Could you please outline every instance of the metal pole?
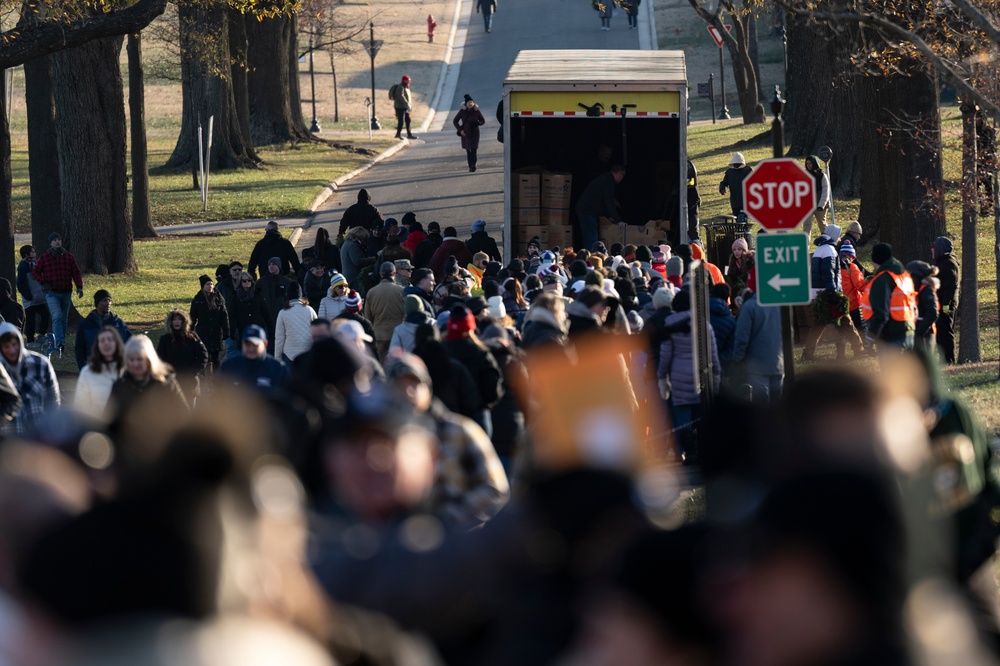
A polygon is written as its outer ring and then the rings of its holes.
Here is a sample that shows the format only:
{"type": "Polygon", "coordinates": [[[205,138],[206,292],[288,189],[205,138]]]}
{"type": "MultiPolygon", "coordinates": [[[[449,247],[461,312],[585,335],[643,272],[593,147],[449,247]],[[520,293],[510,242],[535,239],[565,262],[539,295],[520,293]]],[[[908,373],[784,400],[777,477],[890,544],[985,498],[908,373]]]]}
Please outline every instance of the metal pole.
{"type": "Polygon", "coordinates": [[[200,195],[203,205],[203,211],[206,210],[205,173],[203,135],[203,131],[202,126],[199,121],[197,129],[198,154],[199,170],[201,178],[201,188],[200,195]]]}
{"type": "Polygon", "coordinates": [[[711,105],[711,112],[712,124],[716,124],[717,121],[716,116],[715,98],[714,87],[714,74],[710,73],[709,82],[710,89],[709,90],[709,97],[711,105]]]}
{"type": "Polygon", "coordinates": [[[718,118],[720,120],[727,120],[731,119],[730,113],[727,107],[726,100],[725,77],[723,48],[721,45],[719,49],[720,75],[721,95],[722,108],[721,106],[718,118]]]}
{"type": "Polygon", "coordinates": [[[309,41],[309,69],[311,88],[312,123],[310,127],[310,133],[319,133],[321,130],[317,120],[316,103],[316,94],[314,72],[314,39],[312,34],[310,34],[309,41]]]}
{"type": "MultiPolygon", "coordinates": [[[[793,319],[791,306],[781,306],[782,345],[784,364],[784,388],[786,392],[793,383],[795,378],[794,361],[794,343],[792,323],[793,319]]],[[[776,84],[774,97],[771,102],[771,109],[774,116],[772,128],[773,157],[778,158],[782,157],[784,152],[781,114],[785,101],[781,97],[780,89],[776,84]]]]}
{"type": "Polygon", "coordinates": [[[376,107],[375,80],[375,52],[374,29],[373,21],[370,21],[370,42],[369,51],[371,62],[371,96],[372,106],[371,129],[376,130],[380,130],[381,126],[377,118],[376,107]]]}
{"type": "MultiPolygon", "coordinates": [[[[785,87],[786,96],[788,92],[787,72],[788,68],[787,45],[787,32],[786,27],[782,25],[780,32],[783,54],[783,83],[785,87]]],[[[785,19],[783,15],[783,23],[785,19]]]]}

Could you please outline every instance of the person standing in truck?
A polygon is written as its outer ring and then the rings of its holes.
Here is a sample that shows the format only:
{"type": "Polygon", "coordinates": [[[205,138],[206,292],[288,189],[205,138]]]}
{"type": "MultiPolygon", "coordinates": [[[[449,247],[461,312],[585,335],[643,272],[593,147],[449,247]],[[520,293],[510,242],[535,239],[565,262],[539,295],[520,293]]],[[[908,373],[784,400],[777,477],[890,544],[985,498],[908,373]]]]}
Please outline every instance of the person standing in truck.
{"type": "Polygon", "coordinates": [[[576,211],[579,222],[583,248],[591,248],[598,240],[598,218],[605,217],[622,225],[615,199],[615,188],[623,179],[625,175],[625,165],[617,164],[612,167],[610,171],[594,178],[586,187],[576,205],[576,211]]]}

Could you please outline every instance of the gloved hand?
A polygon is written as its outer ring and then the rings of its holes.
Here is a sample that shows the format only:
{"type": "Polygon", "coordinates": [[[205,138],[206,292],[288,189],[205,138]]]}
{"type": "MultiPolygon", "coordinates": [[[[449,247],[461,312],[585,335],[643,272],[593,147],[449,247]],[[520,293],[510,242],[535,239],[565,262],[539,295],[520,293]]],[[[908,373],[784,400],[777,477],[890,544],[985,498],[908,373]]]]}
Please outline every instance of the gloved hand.
{"type": "Polygon", "coordinates": [[[82,298],[84,296],[84,292],[82,287],[78,287],[76,291],[77,293],[78,298],[82,298]]]}

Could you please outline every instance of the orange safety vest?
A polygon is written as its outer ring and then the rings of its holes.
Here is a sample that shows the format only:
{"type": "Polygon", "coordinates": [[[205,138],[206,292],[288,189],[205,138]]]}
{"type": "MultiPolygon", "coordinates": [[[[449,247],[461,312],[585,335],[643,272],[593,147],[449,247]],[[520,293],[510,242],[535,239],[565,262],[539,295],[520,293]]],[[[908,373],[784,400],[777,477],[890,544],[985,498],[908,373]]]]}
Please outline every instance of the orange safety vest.
{"type": "Polygon", "coordinates": [[[894,282],[896,287],[892,292],[890,298],[890,307],[889,316],[891,320],[904,322],[915,323],[916,319],[916,293],[911,276],[906,272],[898,274],[887,271],[882,271],[874,276],[861,293],[861,311],[863,319],[868,322],[873,316],[873,311],[870,300],[870,290],[873,283],[883,274],[888,274],[894,282]]]}

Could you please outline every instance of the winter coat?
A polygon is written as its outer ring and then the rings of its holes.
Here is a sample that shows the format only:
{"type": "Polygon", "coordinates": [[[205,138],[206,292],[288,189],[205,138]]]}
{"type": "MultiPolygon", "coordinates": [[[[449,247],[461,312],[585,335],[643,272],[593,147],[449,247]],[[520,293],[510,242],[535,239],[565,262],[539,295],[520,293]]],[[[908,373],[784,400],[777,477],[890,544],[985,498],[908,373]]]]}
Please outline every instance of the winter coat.
{"type": "Polygon", "coordinates": [[[200,394],[200,377],[204,375],[209,358],[207,348],[196,334],[192,337],[184,335],[176,335],[170,330],[168,320],[168,332],[161,336],[158,342],[156,350],[160,359],[172,366],[177,374],[176,380],[189,404],[200,394]]]}
{"type": "Polygon", "coordinates": [[[0,295],[0,318],[4,321],[12,323],[20,329],[23,329],[25,321],[25,312],[23,307],[14,299],[0,295]]]}
{"type": "MultiPolygon", "coordinates": [[[[4,379],[5,389],[10,389],[6,384],[6,379],[10,379],[13,387],[20,397],[21,404],[12,421],[7,421],[0,429],[6,435],[15,434],[22,436],[29,436],[37,424],[57,410],[61,403],[60,389],[54,369],[47,357],[28,350],[25,346],[20,330],[11,323],[2,323],[0,327],[0,336],[10,333],[16,334],[21,343],[20,355],[16,363],[11,364],[0,353],[0,362],[6,372],[4,379]]],[[[4,390],[5,396],[9,392],[4,390]]]]}
{"type": "Polygon", "coordinates": [[[36,262],[23,259],[18,266],[16,276],[16,288],[22,299],[23,306],[26,308],[45,304],[46,300],[44,291],[41,286],[35,278],[32,272],[36,262]]]}
{"type": "Polygon", "coordinates": [[[480,126],[485,125],[485,119],[478,107],[472,109],[464,108],[460,109],[453,120],[453,125],[461,138],[461,144],[463,149],[468,150],[477,150],[479,146],[480,134],[480,126]]]}
{"type": "Polygon", "coordinates": [[[418,245],[428,238],[427,237],[426,233],[422,231],[415,231],[407,234],[406,238],[402,241],[401,246],[410,251],[413,256],[416,257],[418,245]]]}
{"type": "Polygon", "coordinates": [[[728,188],[730,195],[731,208],[734,215],[738,215],[742,212],[744,207],[742,183],[752,171],[752,167],[748,165],[740,167],[728,167],[725,172],[723,179],[719,185],[719,193],[723,196],[728,188]]]}
{"type": "Polygon", "coordinates": [[[340,249],[335,244],[328,240],[319,253],[317,253],[315,246],[306,248],[302,250],[302,258],[310,257],[323,260],[325,266],[328,270],[332,269],[338,272],[342,272],[342,267],[340,255],[340,249]]]}
{"type": "Polygon", "coordinates": [[[428,266],[434,274],[435,278],[439,284],[442,282],[444,277],[443,272],[445,264],[450,256],[454,256],[459,267],[466,267],[472,260],[472,256],[469,252],[464,243],[455,237],[446,237],[430,259],[428,266]]]}
{"type": "Polygon", "coordinates": [[[45,291],[50,289],[56,292],[64,293],[73,291],[74,284],[78,290],[83,288],[82,274],[78,265],[72,254],[64,249],[56,251],[50,248],[43,253],[37,260],[33,269],[33,274],[35,278],[45,291]]]}
{"type": "MultiPolygon", "coordinates": [[[[673,334],[661,344],[658,378],[667,379],[670,387],[670,399],[673,405],[696,405],[701,403],[701,396],[695,391],[694,362],[692,336],[691,332],[673,334]]],[[[721,368],[713,329],[709,323],[709,339],[711,348],[713,388],[717,390],[721,381],[721,368]]],[[[670,326],[691,318],[690,311],[675,312],[664,320],[665,325],[670,326]]]]}
{"type": "Polygon", "coordinates": [[[249,260],[246,270],[252,277],[257,278],[258,272],[262,275],[268,272],[267,263],[273,256],[281,259],[281,275],[294,275],[300,268],[299,258],[291,242],[282,236],[278,230],[267,230],[263,238],[256,243],[249,260]]]}
{"type": "Polygon", "coordinates": [[[257,281],[256,288],[261,294],[269,314],[267,330],[270,340],[274,339],[275,325],[277,314],[289,300],[288,290],[292,283],[291,279],[282,275],[277,276],[267,273],[257,281]]]}
{"type": "Polygon", "coordinates": [[[288,367],[282,362],[269,355],[265,355],[251,360],[241,354],[223,362],[217,375],[220,380],[236,385],[254,388],[265,392],[284,388],[288,380],[288,367]]]}
{"type": "Polygon", "coordinates": [[[840,261],[841,283],[843,288],[843,292],[849,301],[849,307],[851,311],[859,309],[861,296],[866,282],[864,275],[853,259],[841,256],[840,261]]]}
{"type": "Polygon", "coordinates": [[[321,300],[317,314],[319,318],[324,318],[331,321],[337,317],[346,307],[347,296],[339,297],[328,295],[321,300]]]}
{"type": "Polygon", "coordinates": [[[481,11],[485,14],[490,14],[494,13],[497,9],[497,0],[477,0],[476,6],[477,8],[477,13],[481,11]]]}
{"type": "Polygon", "coordinates": [[[502,385],[503,375],[491,352],[466,337],[465,339],[447,340],[443,343],[450,356],[464,365],[469,371],[479,390],[480,403],[479,408],[483,410],[491,409],[503,396],[503,389],[502,385]]]}
{"type": "Polygon", "coordinates": [[[722,364],[726,365],[730,362],[733,352],[736,321],[728,305],[721,298],[709,297],[709,309],[711,326],[715,334],[715,338],[719,359],[722,364]]]}
{"type": "Polygon", "coordinates": [[[529,308],[525,315],[522,330],[522,338],[521,345],[524,350],[529,350],[545,345],[549,346],[553,345],[564,348],[567,340],[566,333],[559,325],[553,314],[547,309],[535,307],[537,308],[529,308]]]}
{"type": "Polygon", "coordinates": [[[383,226],[384,221],[378,209],[370,203],[370,199],[363,201],[359,201],[348,208],[345,212],[339,226],[338,236],[343,236],[348,229],[360,226],[365,228],[370,232],[374,228],[383,226]]]}
{"type": "Polygon", "coordinates": [[[810,263],[812,288],[816,290],[825,290],[842,291],[839,257],[837,253],[835,240],[829,240],[820,245],[813,253],[810,263]]]}
{"type": "Polygon", "coordinates": [[[586,334],[606,332],[597,316],[585,305],[578,301],[573,301],[566,308],[568,323],[568,330],[569,338],[572,340],[586,334]]]}
{"type": "Polygon", "coordinates": [[[525,434],[525,418],[512,387],[518,383],[527,381],[527,371],[522,360],[520,351],[515,347],[497,345],[490,348],[503,374],[503,383],[504,395],[491,411],[493,430],[492,441],[498,455],[502,457],[512,457],[525,434]]]}
{"type": "Polygon", "coordinates": [[[266,329],[269,320],[267,307],[260,292],[255,289],[253,295],[245,300],[238,295],[234,302],[234,308],[230,313],[230,336],[233,340],[240,341],[242,333],[247,326],[255,324],[266,329]]]}
{"type": "Polygon", "coordinates": [[[434,307],[431,296],[417,286],[412,285],[410,286],[404,287],[404,297],[410,295],[415,295],[419,297],[423,300],[424,308],[431,317],[435,316],[437,311],[434,307]]]}
{"type": "Polygon", "coordinates": [[[495,240],[485,231],[472,232],[471,238],[465,242],[466,248],[471,255],[475,255],[478,252],[483,252],[489,256],[490,260],[497,261],[502,261],[503,258],[495,240]]]}
{"type": "Polygon", "coordinates": [[[960,276],[959,263],[953,253],[953,246],[950,240],[944,237],[939,237],[934,243],[934,264],[939,270],[938,277],[940,284],[937,295],[941,310],[953,313],[959,304],[960,296],[960,276]]]}
{"type": "Polygon", "coordinates": [[[938,319],[939,309],[938,300],[936,292],[937,278],[929,277],[923,279],[919,285],[915,285],[918,290],[917,297],[917,319],[915,329],[915,336],[919,338],[933,338],[933,327],[938,319]]]}
{"type": "Polygon", "coordinates": [[[317,316],[314,310],[297,299],[289,301],[289,307],[280,310],[276,320],[274,354],[275,358],[282,359],[286,356],[293,360],[301,354],[309,350],[312,346],[311,323],[317,316]]]}
{"type": "Polygon", "coordinates": [[[113,385],[120,376],[120,371],[114,364],[103,366],[101,372],[94,372],[88,364],[81,370],[76,383],[74,395],[73,408],[79,413],[92,418],[99,419],[104,416],[110,397],[113,385]]]}
{"type": "Polygon", "coordinates": [[[230,319],[223,297],[217,292],[212,292],[216,305],[215,309],[210,308],[204,291],[199,291],[193,299],[190,308],[190,316],[193,330],[197,333],[211,357],[217,356],[224,346],[224,340],[230,338],[230,319]]]}
{"type": "Polygon", "coordinates": [[[737,261],[736,256],[731,253],[725,278],[730,287],[732,297],[739,296],[747,286],[749,275],[754,269],[755,261],[752,253],[744,252],[740,261],[737,261]]]}
{"type": "Polygon", "coordinates": [[[358,278],[363,269],[374,264],[376,258],[367,256],[365,249],[356,241],[352,239],[346,239],[341,248],[341,258],[343,266],[343,274],[349,285],[353,288],[357,289],[358,278]]]}
{"type": "Polygon", "coordinates": [[[433,233],[428,233],[426,239],[418,244],[414,253],[414,257],[413,262],[416,268],[422,268],[429,267],[430,262],[434,254],[443,242],[443,236],[439,233],[435,232],[433,233]]]}
{"type": "Polygon", "coordinates": [[[369,290],[364,305],[365,316],[373,325],[376,340],[380,342],[390,342],[395,328],[404,320],[404,297],[403,288],[397,285],[391,280],[382,280],[379,284],[369,290]]]}
{"type": "Polygon", "coordinates": [[[449,356],[439,342],[436,349],[423,349],[414,351],[425,363],[432,381],[432,390],[435,398],[439,400],[452,412],[471,418],[481,413],[481,402],[478,388],[468,368],[460,362],[449,356]]]}
{"type": "Polygon", "coordinates": [[[102,317],[95,309],[79,322],[76,333],[75,358],[79,369],[83,368],[92,352],[99,333],[106,325],[115,328],[125,343],[132,336],[129,328],[121,318],[109,311],[108,316],[102,317]]]}
{"type": "Polygon", "coordinates": [[[131,374],[125,371],[112,387],[111,394],[105,413],[108,420],[113,420],[119,415],[129,410],[143,397],[149,395],[151,400],[157,400],[157,410],[165,413],[171,413],[182,414],[190,410],[181,388],[174,375],[170,374],[163,380],[157,380],[149,376],[143,381],[137,381],[131,374]]]}
{"type": "Polygon", "coordinates": [[[390,344],[390,351],[398,348],[408,352],[413,352],[415,347],[415,336],[417,328],[422,324],[433,323],[433,318],[429,316],[426,312],[413,312],[405,317],[404,321],[394,328],[390,344]]]}
{"type": "MultiPolygon", "coordinates": [[[[323,299],[328,296],[330,287],[331,277],[328,271],[319,276],[314,275],[310,270],[303,279],[303,294],[309,304],[314,310],[319,307],[323,299]]],[[[282,309],[288,299],[281,304],[282,309]]]]}
{"type": "Polygon", "coordinates": [[[732,362],[743,363],[748,374],[773,376],[784,374],[782,346],[782,337],[780,308],[760,306],[755,293],[742,303],[736,325],[732,362]]]}

